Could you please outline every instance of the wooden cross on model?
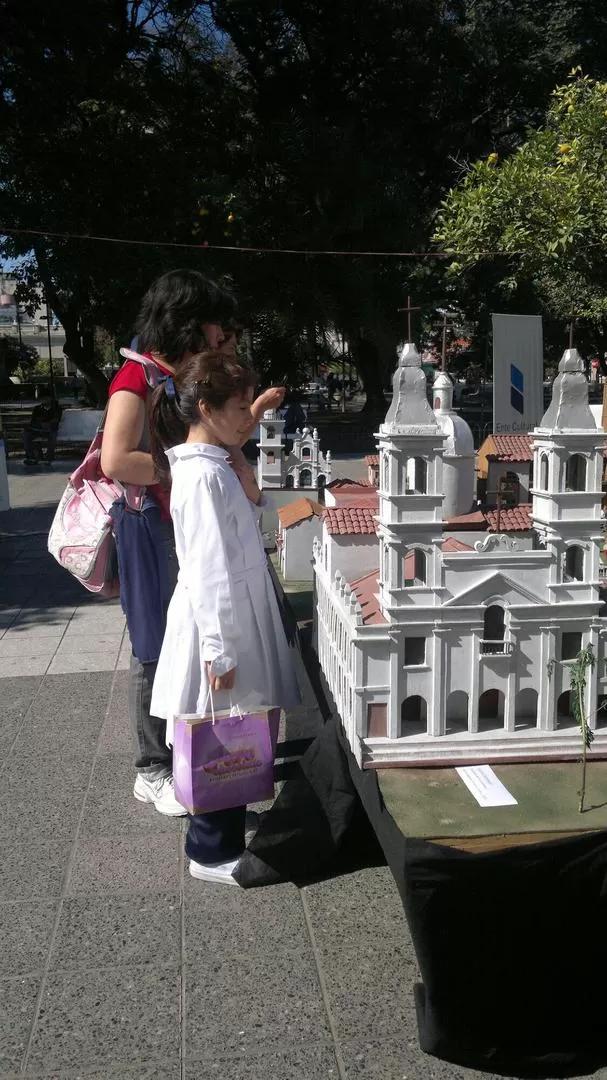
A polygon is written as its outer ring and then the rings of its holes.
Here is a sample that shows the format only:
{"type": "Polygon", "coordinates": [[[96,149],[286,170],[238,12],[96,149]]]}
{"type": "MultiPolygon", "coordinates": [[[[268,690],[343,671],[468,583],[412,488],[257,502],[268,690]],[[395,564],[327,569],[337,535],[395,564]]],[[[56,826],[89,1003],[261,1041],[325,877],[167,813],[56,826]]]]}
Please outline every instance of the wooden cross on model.
{"type": "Polygon", "coordinates": [[[442,336],[441,361],[441,371],[446,372],[447,368],[447,359],[446,355],[447,351],[447,338],[448,320],[454,320],[458,318],[457,313],[445,311],[443,313],[442,336]]]}
{"type": "Polygon", "coordinates": [[[421,310],[421,308],[412,306],[411,301],[411,297],[407,295],[407,307],[397,309],[401,313],[407,313],[408,325],[408,342],[412,344],[412,319],[411,317],[413,312],[417,312],[421,310]]]}

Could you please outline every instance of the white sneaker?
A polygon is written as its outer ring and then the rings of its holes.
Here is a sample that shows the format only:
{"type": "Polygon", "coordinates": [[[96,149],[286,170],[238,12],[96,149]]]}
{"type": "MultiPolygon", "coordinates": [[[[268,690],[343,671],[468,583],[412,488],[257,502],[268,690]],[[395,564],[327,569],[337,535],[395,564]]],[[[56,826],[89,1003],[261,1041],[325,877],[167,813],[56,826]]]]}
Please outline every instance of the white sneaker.
{"type": "Polygon", "coordinates": [[[160,814],[171,816],[185,816],[187,812],[183,806],[176,800],[172,775],[157,777],[148,777],[144,774],[138,773],[136,779],[133,792],[135,799],[145,803],[152,803],[160,814]]]}
{"type": "Polygon", "coordinates": [[[190,859],[189,866],[189,871],[191,876],[197,879],[212,882],[231,885],[238,885],[232,874],[238,863],[239,859],[229,861],[221,863],[209,864],[203,864],[190,859]]]}

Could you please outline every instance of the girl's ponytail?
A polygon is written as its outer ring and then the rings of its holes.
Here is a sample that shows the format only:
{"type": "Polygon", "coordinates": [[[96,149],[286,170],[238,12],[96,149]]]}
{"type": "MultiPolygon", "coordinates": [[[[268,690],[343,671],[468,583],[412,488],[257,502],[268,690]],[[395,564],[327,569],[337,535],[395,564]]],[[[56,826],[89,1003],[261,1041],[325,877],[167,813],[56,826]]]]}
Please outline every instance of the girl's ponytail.
{"type": "Polygon", "coordinates": [[[150,447],[156,473],[162,486],[166,488],[170,487],[170,470],[165,452],[168,449],[185,441],[188,431],[188,426],[180,416],[176,394],[172,378],[169,376],[167,380],[162,382],[152,393],[148,416],[150,436],[150,447]]]}

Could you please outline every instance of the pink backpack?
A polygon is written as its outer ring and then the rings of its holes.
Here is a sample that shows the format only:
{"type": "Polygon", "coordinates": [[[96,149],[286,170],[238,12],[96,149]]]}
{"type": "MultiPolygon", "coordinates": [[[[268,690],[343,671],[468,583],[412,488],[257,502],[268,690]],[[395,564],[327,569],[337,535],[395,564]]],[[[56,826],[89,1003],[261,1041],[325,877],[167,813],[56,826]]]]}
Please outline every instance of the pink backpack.
{"type": "MultiPolygon", "coordinates": [[[[113,503],[124,496],[132,509],[140,509],[146,488],[133,485],[123,485],[104,476],[100,463],[103,428],[107,411],[107,407],[96,433],[83,461],[70,477],[53,519],[48,539],[48,549],[60,565],[67,570],[88,590],[104,598],[116,597],[119,593],[112,520],[109,512],[113,503]]],[[[125,359],[138,361],[146,369],[146,380],[151,388],[157,384],[160,373],[154,364],[145,357],[126,349],[120,349],[125,359]]]]}

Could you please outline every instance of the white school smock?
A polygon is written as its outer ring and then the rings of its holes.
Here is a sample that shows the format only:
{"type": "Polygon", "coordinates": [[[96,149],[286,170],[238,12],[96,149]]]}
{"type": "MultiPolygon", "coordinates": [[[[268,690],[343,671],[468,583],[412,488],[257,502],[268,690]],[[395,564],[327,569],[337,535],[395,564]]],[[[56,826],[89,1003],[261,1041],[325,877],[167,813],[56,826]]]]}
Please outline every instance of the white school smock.
{"type": "Polygon", "coordinates": [[[230,701],[244,710],[267,706],[294,707],[300,700],[294,669],[293,654],[285,635],[254,510],[230,464],[225,448],[199,443],[183,444],[167,451],[172,476],[171,508],[179,570],[177,584],[169,605],[166,630],[154,680],[150,713],[167,720],[167,744],[173,745],[173,717],[178,713],[207,714],[208,683],[205,662],[210,660],[218,674],[237,666],[234,690],[213,693],[215,710],[229,707],[230,701]]]}

